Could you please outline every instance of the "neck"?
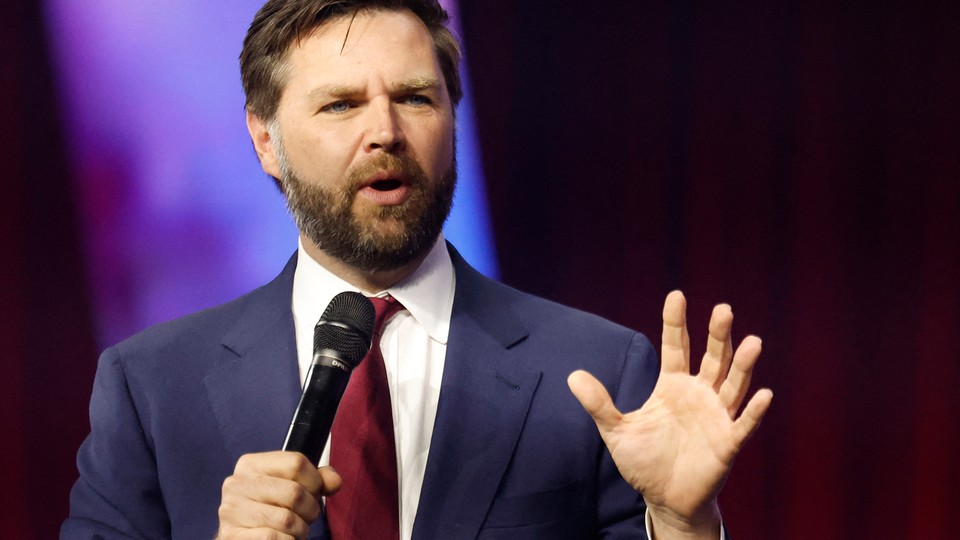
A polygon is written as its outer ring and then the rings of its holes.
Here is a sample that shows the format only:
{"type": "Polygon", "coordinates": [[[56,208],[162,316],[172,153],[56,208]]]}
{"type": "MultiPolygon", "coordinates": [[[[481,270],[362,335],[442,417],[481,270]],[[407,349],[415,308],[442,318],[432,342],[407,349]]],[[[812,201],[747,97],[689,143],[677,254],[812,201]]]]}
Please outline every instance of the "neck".
{"type": "Polygon", "coordinates": [[[319,248],[307,238],[301,235],[301,241],[307,254],[319,264],[340,278],[363,291],[374,294],[387,289],[405,278],[414,272],[428,255],[430,250],[426,250],[411,262],[396,269],[370,272],[358,269],[328,254],[319,248]]]}

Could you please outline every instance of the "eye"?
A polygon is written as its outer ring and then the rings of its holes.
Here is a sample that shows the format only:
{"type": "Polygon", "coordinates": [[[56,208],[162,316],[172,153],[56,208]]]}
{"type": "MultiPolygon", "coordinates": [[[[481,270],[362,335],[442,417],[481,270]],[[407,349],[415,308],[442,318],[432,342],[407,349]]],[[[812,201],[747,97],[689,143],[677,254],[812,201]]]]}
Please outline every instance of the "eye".
{"type": "Polygon", "coordinates": [[[415,94],[404,97],[404,102],[410,105],[417,106],[422,106],[431,104],[432,102],[429,98],[423,95],[418,94],[415,94]]]}
{"type": "Polygon", "coordinates": [[[324,106],[321,109],[322,112],[330,112],[336,114],[342,114],[347,112],[352,106],[351,102],[345,101],[337,101],[324,106]]]}

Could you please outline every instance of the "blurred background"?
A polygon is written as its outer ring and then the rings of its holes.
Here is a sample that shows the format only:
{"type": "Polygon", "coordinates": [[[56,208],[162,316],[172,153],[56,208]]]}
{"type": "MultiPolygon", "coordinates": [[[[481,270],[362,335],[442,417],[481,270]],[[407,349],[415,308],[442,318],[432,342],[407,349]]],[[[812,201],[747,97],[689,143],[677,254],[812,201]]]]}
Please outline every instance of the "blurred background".
{"type": "MultiPolygon", "coordinates": [[[[481,270],[521,289],[599,314],[647,333],[657,343],[661,300],[670,289],[682,288],[689,298],[691,332],[698,347],[713,303],[733,304],[738,338],[752,332],[764,338],[764,355],[754,383],[774,389],[774,408],[740,458],[720,499],[724,515],[737,539],[949,538],[960,528],[960,396],[960,354],[953,348],[960,321],[960,5],[953,2],[747,2],[502,0],[495,2],[448,2],[465,45],[470,98],[458,112],[462,186],[447,234],[481,270]]],[[[0,401],[3,523],[7,538],[56,538],[75,476],[74,455],[88,428],[86,409],[99,350],[147,326],[230,299],[274,277],[296,246],[295,231],[270,180],[260,171],[243,125],[243,99],[236,59],[259,0],[143,3],[118,0],[7,0],[0,5],[0,150],[8,179],[0,183],[0,239],[3,252],[0,401]]]]}

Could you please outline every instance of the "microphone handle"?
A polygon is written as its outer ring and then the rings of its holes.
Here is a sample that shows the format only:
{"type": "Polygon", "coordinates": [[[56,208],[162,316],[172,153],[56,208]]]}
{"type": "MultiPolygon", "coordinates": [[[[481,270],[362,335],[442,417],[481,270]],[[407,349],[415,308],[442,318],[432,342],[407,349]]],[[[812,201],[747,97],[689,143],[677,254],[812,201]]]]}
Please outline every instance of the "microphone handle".
{"type": "Polygon", "coordinates": [[[340,402],[346,388],[352,369],[334,356],[339,356],[334,351],[324,350],[316,353],[309,369],[302,394],[283,445],[283,450],[301,452],[317,467],[326,443],[340,402]]]}

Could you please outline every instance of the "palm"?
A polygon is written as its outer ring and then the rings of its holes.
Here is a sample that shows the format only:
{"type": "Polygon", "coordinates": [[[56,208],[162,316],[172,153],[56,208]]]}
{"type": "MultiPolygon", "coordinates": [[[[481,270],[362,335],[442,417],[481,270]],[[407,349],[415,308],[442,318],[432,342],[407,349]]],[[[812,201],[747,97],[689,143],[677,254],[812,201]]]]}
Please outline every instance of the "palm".
{"type": "Polygon", "coordinates": [[[694,377],[677,374],[667,374],[660,378],[652,396],[640,410],[625,414],[617,427],[600,431],[621,473],[630,484],[640,489],[648,503],[672,508],[685,515],[691,514],[717,492],[736,452],[731,435],[732,422],[723,409],[717,405],[716,395],[710,388],[698,383],[694,377]]]}
{"type": "Polygon", "coordinates": [[[769,405],[772,394],[766,389],[755,394],[739,419],[736,414],[745,396],[752,370],[760,351],[760,342],[756,337],[747,338],[734,354],[730,334],[732,315],[728,306],[716,306],[711,320],[707,348],[698,375],[690,375],[690,348],[685,322],[685,303],[681,293],[675,292],[668,296],[664,309],[662,365],[656,387],[647,402],[637,411],[622,413],[616,409],[602,385],[586,373],[578,372],[571,376],[570,385],[576,396],[596,421],[602,437],[623,477],[643,495],[648,505],[665,508],[682,518],[694,520],[712,506],[739,450],[756,427],[769,405]]]}

